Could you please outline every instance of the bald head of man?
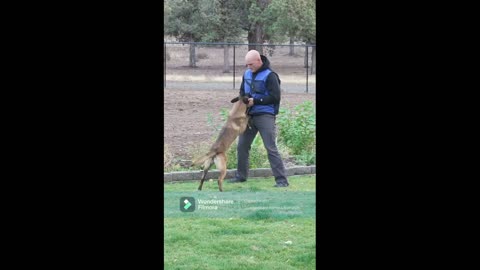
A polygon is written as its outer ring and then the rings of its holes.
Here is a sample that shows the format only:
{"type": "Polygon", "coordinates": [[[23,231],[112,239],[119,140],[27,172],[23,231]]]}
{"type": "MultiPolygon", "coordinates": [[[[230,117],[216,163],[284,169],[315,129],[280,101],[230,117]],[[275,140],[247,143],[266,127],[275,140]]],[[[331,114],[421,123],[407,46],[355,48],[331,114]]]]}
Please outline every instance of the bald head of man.
{"type": "Polygon", "coordinates": [[[246,66],[253,72],[259,71],[257,70],[260,69],[263,64],[263,63],[261,59],[260,54],[258,51],[254,50],[249,50],[251,51],[248,51],[245,57],[246,66]]]}

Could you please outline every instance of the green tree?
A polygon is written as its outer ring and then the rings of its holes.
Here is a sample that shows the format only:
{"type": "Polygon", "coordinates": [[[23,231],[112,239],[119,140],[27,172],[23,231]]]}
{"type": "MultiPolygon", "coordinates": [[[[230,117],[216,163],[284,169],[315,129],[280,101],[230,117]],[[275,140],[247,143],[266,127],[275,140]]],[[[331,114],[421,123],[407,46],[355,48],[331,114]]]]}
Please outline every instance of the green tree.
{"type": "MultiPolygon", "coordinates": [[[[192,0],[164,0],[165,23],[164,34],[175,37],[178,41],[193,42],[205,41],[226,42],[236,42],[242,40],[242,36],[246,34],[249,46],[248,50],[256,49],[263,54],[267,53],[263,45],[254,45],[252,44],[276,43],[285,42],[288,38],[291,44],[298,40],[310,44],[316,44],[316,36],[315,11],[316,7],[315,0],[192,0]]],[[[190,50],[190,66],[196,68],[195,45],[191,43],[190,50]]],[[[224,47],[224,72],[229,72],[229,49],[224,47]]],[[[311,55],[314,60],[315,50],[314,47],[311,55]]],[[[305,58],[305,68],[309,62],[305,58]]],[[[293,56],[293,45],[290,52],[293,56]]]]}
{"type": "MultiPolygon", "coordinates": [[[[314,0],[307,0],[307,8],[305,14],[304,26],[301,30],[299,36],[306,44],[316,45],[316,3],[314,0]]],[[[316,67],[316,47],[315,45],[312,49],[311,57],[312,61],[311,73],[315,73],[316,67]]],[[[307,56],[305,54],[305,59],[307,56]]]]}
{"type": "MultiPolygon", "coordinates": [[[[266,30],[275,41],[282,41],[285,36],[289,39],[291,45],[296,41],[302,41],[308,44],[315,44],[316,40],[316,5],[315,0],[273,0],[269,9],[269,18],[277,18],[273,23],[266,28],[266,30]]],[[[294,55],[294,46],[291,46],[290,49],[289,55],[294,55]]],[[[314,59],[315,48],[313,48],[312,59],[314,59]]],[[[307,61],[305,61],[305,67],[307,67],[307,61]]]]}
{"type": "Polygon", "coordinates": [[[263,46],[259,45],[253,45],[254,43],[259,44],[263,44],[269,37],[265,30],[265,26],[268,22],[269,24],[268,7],[273,0],[250,0],[250,5],[248,9],[248,15],[247,17],[249,22],[247,31],[248,31],[247,39],[248,39],[249,46],[248,50],[254,49],[262,53],[263,53],[263,46]]]}
{"type": "MultiPolygon", "coordinates": [[[[202,40],[209,42],[236,42],[240,41],[241,34],[244,32],[242,28],[240,16],[238,14],[243,6],[239,4],[240,2],[236,0],[211,0],[211,5],[206,11],[208,22],[207,24],[208,30],[202,40]]],[[[223,44],[224,50],[224,63],[223,72],[225,73],[230,72],[229,55],[229,46],[223,44]]]]}
{"type": "MultiPolygon", "coordinates": [[[[206,15],[202,9],[202,5],[205,0],[168,0],[168,7],[170,8],[167,22],[164,29],[164,34],[174,36],[178,41],[189,42],[199,42],[205,34],[206,29],[205,25],[206,19],[206,15]]],[[[196,67],[195,44],[190,44],[189,67],[196,67]]]]}
{"type": "MultiPolygon", "coordinates": [[[[315,0],[250,0],[246,3],[249,5],[247,14],[248,24],[243,25],[244,29],[248,32],[248,40],[249,44],[257,43],[261,44],[266,42],[271,43],[283,43],[288,39],[292,45],[295,41],[301,41],[310,44],[314,44],[316,39],[316,11],[316,5],[315,0]]],[[[264,53],[263,46],[249,45],[249,50],[254,49],[264,53]]],[[[290,55],[294,55],[293,46],[291,47],[290,55]]]]}
{"type": "Polygon", "coordinates": [[[164,30],[164,35],[165,37],[166,27],[167,23],[171,13],[171,9],[169,3],[169,1],[165,0],[164,3],[163,7],[164,23],[164,27],[163,32],[164,30]]]}

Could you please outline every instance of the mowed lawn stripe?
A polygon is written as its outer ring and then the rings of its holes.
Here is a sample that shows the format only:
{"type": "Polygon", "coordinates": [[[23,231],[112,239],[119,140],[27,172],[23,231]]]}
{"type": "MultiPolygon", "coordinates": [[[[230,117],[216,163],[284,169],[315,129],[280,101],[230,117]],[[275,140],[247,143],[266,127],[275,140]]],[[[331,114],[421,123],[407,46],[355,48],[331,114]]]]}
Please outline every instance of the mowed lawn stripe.
{"type": "Polygon", "coordinates": [[[315,251],[316,247],[315,238],[315,175],[289,177],[291,186],[284,189],[272,188],[273,178],[249,179],[247,183],[238,184],[231,192],[191,191],[191,187],[196,187],[198,183],[185,183],[165,184],[165,212],[169,214],[164,217],[164,263],[165,269],[315,269],[315,251]],[[179,208],[179,195],[191,196],[211,200],[231,200],[242,206],[235,208],[235,204],[217,205],[224,207],[217,210],[182,213],[179,208]],[[287,207],[300,209],[298,215],[286,216],[283,210],[287,207]],[[212,216],[211,212],[224,212],[225,214],[219,217],[212,216]],[[173,208],[182,215],[178,215],[166,208],[173,208]],[[249,190],[251,186],[256,187],[254,191],[249,190]],[[264,208],[259,209],[259,205],[264,208]]]}

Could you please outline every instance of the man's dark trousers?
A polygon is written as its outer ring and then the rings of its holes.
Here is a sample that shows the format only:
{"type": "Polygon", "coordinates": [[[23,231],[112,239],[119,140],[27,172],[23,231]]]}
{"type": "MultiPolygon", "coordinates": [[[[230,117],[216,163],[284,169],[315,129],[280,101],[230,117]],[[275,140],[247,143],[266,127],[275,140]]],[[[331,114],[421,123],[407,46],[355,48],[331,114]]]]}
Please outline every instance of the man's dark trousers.
{"type": "Polygon", "coordinates": [[[273,175],[277,183],[288,183],[283,162],[276,145],[276,129],[275,116],[270,114],[262,114],[264,115],[251,116],[250,125],[241,136],[240,134],[237,149],[237,158],[238,162],[237,166],[236,179],[246,180],[248,176],[249,160],[249,152],[252,143],[257,133],[259,132],[267,151],[269,160],[273,175]]]}

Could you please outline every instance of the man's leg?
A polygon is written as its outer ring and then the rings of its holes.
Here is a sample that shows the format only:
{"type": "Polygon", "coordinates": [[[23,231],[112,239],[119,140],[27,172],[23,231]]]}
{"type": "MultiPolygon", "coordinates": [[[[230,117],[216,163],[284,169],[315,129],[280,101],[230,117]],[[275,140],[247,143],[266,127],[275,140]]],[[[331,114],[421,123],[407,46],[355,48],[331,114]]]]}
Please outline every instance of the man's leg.
{"type": "Polygon", "coordinates": [[[258,131],[256,127],[253,124],[250,129],[248,126],[244,133],[239,136],[237,148],[237,170],[235,174],[235,180],[240,181],[244,181],[248,178],[249,162],[249,152],[253,141],[258,131]]]}
{"type": "Polygon", "coordinates": [[[258,129],[262,138],[263,142],[268,154],[268,158],[270,163],[271,168],[277,184],[288,185],[288,181],[286,176],[286,172],[283,161],[277,148],[276,143],[276,131],[275,116],[271,115],[263,115],[254,118],[255,125],[258,129]]]}

